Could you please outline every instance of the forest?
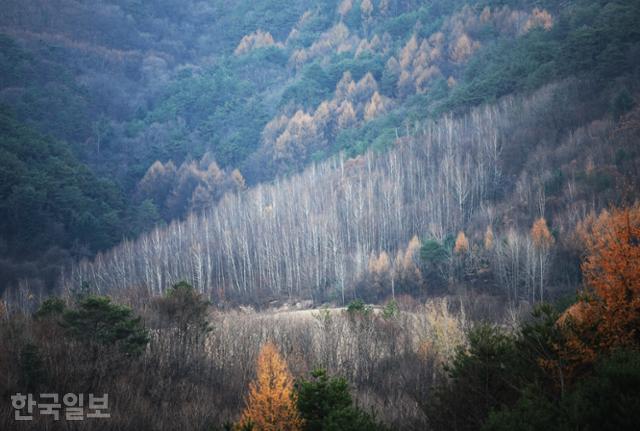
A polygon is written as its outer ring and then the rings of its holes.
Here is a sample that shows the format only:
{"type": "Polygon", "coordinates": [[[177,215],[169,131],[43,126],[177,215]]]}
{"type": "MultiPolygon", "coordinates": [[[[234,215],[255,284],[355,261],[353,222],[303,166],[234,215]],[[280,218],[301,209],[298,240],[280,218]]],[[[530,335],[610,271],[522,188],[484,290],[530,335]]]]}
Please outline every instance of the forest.
{"type": "Polygon", "coordinates": [[[0,15],[0,429],[211,430],[620,430],[640,427],[640,137],[640,4],[638,0],[299,0],[155,0],[1,0],[0,15]],[[109,418],[92,417],[80,401],[81,420],[70,420],[64,394],[108,394],[109,418]],[[32,420],[18,421],[19,394],[60,394],[60,418],[36,408],[32,420]]]}

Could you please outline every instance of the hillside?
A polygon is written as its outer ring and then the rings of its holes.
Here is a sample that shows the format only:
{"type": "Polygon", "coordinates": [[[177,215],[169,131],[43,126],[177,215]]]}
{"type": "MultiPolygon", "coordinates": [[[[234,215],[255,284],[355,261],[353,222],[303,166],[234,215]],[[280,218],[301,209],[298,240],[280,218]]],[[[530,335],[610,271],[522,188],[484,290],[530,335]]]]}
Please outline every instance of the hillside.
{"type": "MultiPolygon", "coordinates": [[[[2,55],[0,59],[0,100],[18,121],[69,146],[75,158],[112,190],[103,212],[111,214],[107,235],[90,229],[84,234],[64,228],[59,241],[50,234],[34,243],[26,254],[14,249],[8,226],[3,229],[6,246],[2,257],[5,288],[20,279],[40,290],[37,272],[25,278],[19,267],[42,260],[54,243],[74,260],[114,246],[123,238],[132,239],[156,226],[211,208],[225,194],[301,171],[310,163],[317,163],[342,151],[346,159],[363,153],[369,148],[383,152],[399,140],[415,139],[421,125],[448,113],[464,114],[469,108],[511,94],[526,95],[548,83],[575,80],[576,92],[592,96],[589,111],[552,127],[557,142],[594,119],[618,118],[634,106],[636,62],[638,5],[634,2],[579,1],[562,3],[523,1],[434,2],[394,1],[297,1],[283,9],[269,2],[180,2],[164,1],[153,7],[130,1],[61,2],[35,2],[25,10],[19,2],[7,1],[0,19],[2,55]]],[[[515,178],[523,161],[518,159],[511,175],[515,178]]],[[[546,167],[552,174],[561,170],[560,164],[546,167]]],[[[446,235],[465,227],[448,225],[446,235]]],[[[522,154],[526,159],[535,149],[527,146],[522,154]]],[[[46,189],[37,191],[46,200],[46,189]]]]}
{"type": "Polygon", "coordinates": [[[20,430],[385,431],[640,430],[640,0],[33,0],[3,0],[0,9],[0,430],[20,430]],[[62,405],[50,415],[43,403],[52,395],[62,405]]]}
{"type": "MultiPolygon", "coordinates": [[[[338,158],[309,168],[299,175],[224,198],[214,209],[152,232],[98,256],[94,263],[84,262],[72,268],[65,282],[66,289],[86,283],[102,292],[142,285],[155,295],[182,279],[216,301],[237,300],[253,303],[280,298],[346,302],[358,297],[375,302],[396,294],[422,295],[454,291],[460,286],[490,293],[500,292],[514,300],[541,300],[545,294],[557,297],[572,291],[579,281],[576,249],[570,238],[576,222],[591,210],[638,198],[633,171],[639,162],[633,146],[638,133],[621,130],[621,124],[606,118],[539,116],[545,110],[558,113],[581,97],[578,83],[570,82],[546,87],[526,98],[509,97],[496,104],[475,109],[460,118],[445,117],[416,125],[415,135],[400,139],[393,148],[379,155],[372,151],[353,159],[338,158]],[[531,225],[544,216],[558,242],[545,252],[544,281],[536,273],[540,270],[531,225]],[[465,239],[464,250],[457,250],[453,240],[460,231],[465,239]],[[521,159],[524,149],[530,149],[535,159],[521,159]],[[549,169],[546,159],[557,163],[558,168],[549,169]],[[569,127],[575,120],[584,125],[575,129],[569,127]],[[559,127],[567,127],[567,134],[558,134],[559,127]],[[576,271],[567,272],[567,264],[576,271]]],[[[589,108],[591,103],[581,100],[581,106],[589,108]]]]}

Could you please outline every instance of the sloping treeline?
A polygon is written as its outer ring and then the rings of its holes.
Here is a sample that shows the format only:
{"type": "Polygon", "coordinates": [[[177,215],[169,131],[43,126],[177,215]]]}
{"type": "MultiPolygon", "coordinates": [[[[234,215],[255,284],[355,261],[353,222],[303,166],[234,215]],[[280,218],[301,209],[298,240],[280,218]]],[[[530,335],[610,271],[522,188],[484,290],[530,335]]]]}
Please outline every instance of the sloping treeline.
{"type": "Polygon", "coordinates": [[[311,167],[300,174],[265,185],[259,185],[245,192],[226,195],[216,207],[202,215],[192,215],[186,220],[158,228],[134,241],[127,241],[90,261],[79,262],[64,276],[63,285],[68,290],[85,284],[101,293],[137,286],[157,295],[179,280],[187,280],[200,291],[215,299],[249,299],[253,301],[278,297],[305,297],[321,300],[358,296],[355,286],[365,270],[371,255],[385,250],[392,251],[404,246],[415,234],[439,239],[461,228],[471,215],[501,187],[501,153],[525,131],[536,131],[538,114],[553,96],[553,88],[545,88],[527,99],[506,98],[495,104],[480,107],[459,118],[445,116],[438,120],[416,124],[406,137],[398,139],[394,148],[382,155],[372,152],[348,161],[341,156],[311,167]]]}

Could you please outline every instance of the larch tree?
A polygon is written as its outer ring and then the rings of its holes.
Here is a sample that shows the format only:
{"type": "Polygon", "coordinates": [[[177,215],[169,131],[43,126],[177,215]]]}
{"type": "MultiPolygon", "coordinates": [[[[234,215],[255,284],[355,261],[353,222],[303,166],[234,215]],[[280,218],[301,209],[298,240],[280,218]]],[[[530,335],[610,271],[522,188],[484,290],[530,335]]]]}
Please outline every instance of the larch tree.
{"type": "Polygon", "coordinates": [[[400,56],[400,60],[399,60],[401,68],[405,70],[410,67],[414,59],[415,53],[418,48],[418,40],[415,34],[414,33],[410,39],[407,42],[401,51],[400,56]]]}
{"type": "Polygon", "coordinates": [[[489,251],[493,249],[494,243],[494,235],[492,227],[489,225],[486,230],[485,232],[484,239],[484,247],[486,251],[489,251]]]}
{"type": "Polygon", "coordinates": [[[138,184],[137,191],[142,197],[153,199],[158,205],[163,205],[169,191],[174,185],[176,181],[177,171],[176,167],[172,161],[170,161],[164,164],[158,160],[152,164],[138,184]]]}
{"type": "Polygon", "coordinates": [[[463,254],[469,251],[469,243],[467,238],[464,232],[460,231],[457,236],[455,241],[454,248],[454,252],[457,254],[463,254]]]}
{"type": "Polygon", "coordinates": [[[353,6],[353,4],[352,0],[343,0],[340,4],[338,8],[338,12],[343,19],[351,10],[353,6]]]}
{"type": "Polygon", "coordinates": [[[394,270],[392,276],[392,293],[395,298],[395,282],[397,281],[405,292],[411,292],[416,290],[423,284],[422,274],[417,263],[420,253],[421,243],[417,235],[414,235],[408,244],[406,250],[398,250],[394,264],[394,270]]]}
{"type": "Polygon", "coordinates": [[[245,54],[254,49],[262,48],[270,46],[282,46],[282,44],[276,43],[273,37],[269,32],[265,32],[259,29],[254,32],[254,33],[244,36],[234,51],[234,55],[238,56],[245,54]]]}
{"type": "Polygon", "coordinates": [[[353,96],[356,102],[360,104],[369,101],[372,96],[376,93],[378,89],[378,85],[375,79],[372,74],[368,72],[359,80],[355,88],[355,93],[353,96]]]}
{"type": "Polygon", "coordinates": [[[605,349],[621,346],[637,345],[640,339],[639,327],[640,329],[640,206],[637,205],[630,209],[614,209],[610,212],[604,210],[598,218],[591,216],[580,226],[579,232],[585,244],[587,256],[582,265],[583,272],[588,291],[591,295],[590,303],[598,318],[597,332],[600,346],[605,349]]]}
{"type": "Polygon", "coordinates": [[[294,390],[294,383],[285,360],[281,357],[276,346],[272,343],[268,342],[261,347],[257,362],[257,379],[250,384],[250,393],[246,400],[246,406],[239,423],[239,429],[244,429],[248,427],[257,431],[296,431],[302,429],[303,423],[296,406],[297,399],[294,390]]]}
{"type": "Polygon", "coordinates": [[[393,56],[391,56],[387,61],[385,65],[385,67],[389,72],[390,73],[394,75],[399,75],[401,71],[401,66],[397,59],[393,56]]]}
{"type": "Polygon", "coordinates": [[[466,33],[462,33],[455,41],[450,48],[450,59],[456,63],[460,63],[466,61],[476,50],[480,48],[480,43],[471,39],[466,33]]]}
{"type": "Polygon", "coordinates": [[[524,26],[524,32],[528,32],[528,31],[537,27],[542,28],[546,31],[550,31],[553,26],[553,18],[549,12],[544,9],[534,8],[531,15],[527,21],[524,26]]]}
{"type": "Polygon", "coordinates": [[[373,252],[370,258],[368,268],[370,280],[370,290],[380,298],[384,296],[386,289],[386,287],[390,281],[391,273],[391,262],[388,255],[384,250],[377,257],[373,252]]]}
{"type": "Polygon", "coordinates": [[[462,278],[465,272],[465,265],[470,249],[469,243],[468,239],[463,231],[459,231],[455,241],[453,251],[456,256],[455,265],[455,271],[458,277],[462,278]]]}
{"type": "Polygon", "coordinates": [[[370,17],[373,11],[373,5],[371,1],[372,0],[363,0],[360,5],[361,11],[364,17],[365,16],[370,17]]]}
{"type": "Polygon", "coordinates": [[[342,129],[347,128],[351,126],[356,123],[357,119],[356,117],[356,113],[351,102],[347,101],[343,101],[339,108],[339,113],[337,121],[338,127],[342,129]]]}
{"type": "Polygon", "coordinates": [[[346,99],[349,95],[349,88],[353,83],[352,74],[348,71],[346,71],[336,85],[335,95],[336,99],[341,100],[346,99]]]}
{"type": "Polygon", "coordinates": [[[367,104],[365,108],[364,117],[365,120],[368,121],[384,113],[386,109],[384,101],[380,95],[376,90],[371,98],[371,99],[367,104]]]}
{"type": "Polygon", "coordinates": [[[621,348],[637,348],[640,344],[640,251],[640,204],[633,207],[624,209],[615,208],[610,211],[603,211],[599,216],[591,215],[578,225],[577,232],[585,247],[585,257],[582,264],[582,268],[585,284],[584,298],[567,309],[558,320],[558,324],[565,334],[566,341],[559,349],[559,356],[569,377],[575,377],[586,366],[592,365],[600,354],[605,354],[621,348]]]}
{"type": "Polygon", "coordinates": [[[231,173],[231,177],[233,181],[237,188],[241,190],[245,189],[246,185],[245,180],[241,173],[239,169],[234,169],[231,173]]]}
{"type": "Polygon", "coordinates": [[[371,0],[362,0],[360,7],[363,26],[365,35],[368,35],[368,31],[372,20],[373,6],[371,0]]]}

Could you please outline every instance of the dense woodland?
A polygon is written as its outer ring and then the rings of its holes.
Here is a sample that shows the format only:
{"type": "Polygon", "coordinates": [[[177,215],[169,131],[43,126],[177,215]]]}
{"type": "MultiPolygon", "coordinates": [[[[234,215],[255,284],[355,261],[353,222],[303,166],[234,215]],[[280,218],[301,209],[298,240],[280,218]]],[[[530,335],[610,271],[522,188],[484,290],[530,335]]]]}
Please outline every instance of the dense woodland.
{"type": "MultiPolygon", "coordinates": [[[[513,183],[524,174],[541,176],[524,166],[541,143],[554,146],[594,120],[615,121],[634,107],[638,8],[635,2],[578,1],[569,3],[514,1],[451,2],[375,1],[362,6],[359,1],[297,1],[282,9],[271,2],[157,2],[153,6],[131,1],[67,2],[4,2],[0,21],[0,100],[2,106],[2,239],[0,271],[4,288],[28,284],[34,295],[54,289],[62,267],[153,229],[214,207],[223,195],[286,176],[341,153],[346,160],[373,150],[378,153],[405,141],[421,140],[424,127],[444,115],[466,115],[473,105],[492,104],[502,96],[528,97],[544,85],[572,80],[575,89],[570,95],[556,96],[546,115],[558,122],[541,142],[530,143],[517,161],[502,156],[499,162],[510,171],[491,187],[489,204],[510,201],[513,183]],[[44,157],[37,175],[29,172],[32,161],[28,148],[46,143],[66,156],[44,157]],[[568,103],[580,106],[569,113],[568,103]]],[[[558,195],[568,185],[561,160],[544,167],[550,172],[558,195]]],[[[607,172],[599,185],[612,187],[616,174],[607,172]]],[[[454,235],[466,225],[448,226],[446,234],[454,235]]],[[[498,144],[515,148],[508,135],[498,144]]],[[[634,158],[620,155],[618,159],[633,164],[634,158]]],[[[413,231],[422,238],[431,232],[413,231]]],[[[377,245],[367,253],[383,251],[377,245]]]]}
{"type": "MultiPolygon", "coordinates": [[[[487,295],[460,295],[455,299],[430,299],[424,304],[405,296],[376,308],[354,300],[346,309],[282,310],[257,313],[249,309],[221,311],[185,281],[168,288],[163,296],[138,297],[144,305],[135,310],[81,289],[69,299],[48,298],[32,316],[17,316],[1,324],[0,368],[7,392],[101,390],[111,395],[111,419],[82,423],[82,429],[235,429],[348,430],[425,429],[504,430],[521,429],[635,429],[639,423],[637,386],[640,381],[638,326],[640,322],[638,263],[640,256],[640,206],[591,214],[577,225],[576,234],[584,250],[582,271],[586,283],[579,297],[562,306],[540,305],[531,310],[509,308],[487,295]]],[[[15,429],[38,429],[52,423],[51,418],[42,416],[15,429]]],[[[14,429],[9,403],[1,405],[3,428],[14,429]]]]}
{"type": "MultiPolygon", "coordinates": [[[[169,0],[2,0],[0,18],[0,429],[15,429],[9,395],[18,392],[110,392],[112,420],[79,422],[78,429],[384,430],[633,429],[637,426],[639,367],[638,203],[640,187],[640,1],[634,0],[311,0],[275,1],[169,0]]],[[[19,429],[67,429],[43,416],[19,429]]]]}
{"type": "MultiPolygon", "coordinates": [[[[572,91],[571,83],[564,87],[549,87],[524,100],[506,99],[493,106],[474,109],[467,115],[456,119],[447,117],[417,125],[417,136],[400,140],[395,147],[379,156],[372,152],[346,161],[343,157],[312,167],[301,174],[236,195],[227,195],[214,209],[158,229],[71,268],[64,285],[68,290],[86,283],[102,293],[139,285],[156,294],[180,280],[186,280],[215,301],[242,297],[247,302],[280,298],[310,298],[319,303],[337,299],[341,304],[358,297],[374,301],[399,293],[416,294],[447,291],[448,287],[484,279],[476,289],[501,287],[512,300],[541,300],[547,287],[552,253],[571,254],[571,243],[555,246],[553,238],[539,248],[529,230],[535,220],[545,216],[552,203],[544,178],[554,178],[539,165],[523,174],[509,190],[509,198],[519,202],[527,215],[508,223],[502,209],[490,203],[498,185],[510,176],[500,159],[544,139],[551,129],[537,113],[552,105],[552,96],[572,91]],[[467,243],[456,248],[451,234],[459,231],[467,243]],[[485,235],[493,235],[492,244],[485,244],[485,235]],[[510,148],[508,142],[518,142],[519,148],[510,148]],[[460,227],[470,226],[466,233],[460,227]]],[[[572,224],[589,211],[589,201],[597,197],[589,184],[576,184],[572,195],[561,194],[561,212],[551,221],[559,236],[572,229],[572,224]]],[[[603,121],[597,128],[583,131],[587,136],[576,135],[558,148],[575,162],[584,156],[578,152],[586,147],[601,148],[614,126],[603,121]]],[[[585,157],[583,168],[568,168],[567,177],[573,177],[590,162],[585,157]]]]}

